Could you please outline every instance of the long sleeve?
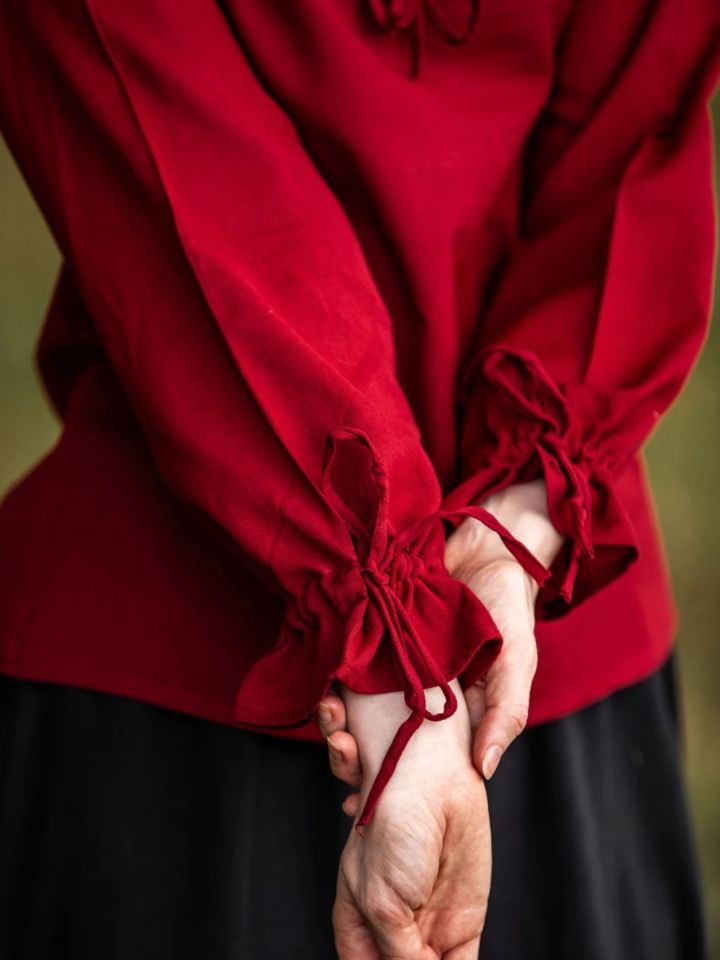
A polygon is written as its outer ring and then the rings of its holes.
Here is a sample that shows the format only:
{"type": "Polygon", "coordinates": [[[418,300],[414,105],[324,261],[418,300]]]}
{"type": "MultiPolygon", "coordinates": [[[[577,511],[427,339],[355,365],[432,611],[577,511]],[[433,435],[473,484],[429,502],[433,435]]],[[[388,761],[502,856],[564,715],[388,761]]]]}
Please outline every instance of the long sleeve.
{"type": "Polygon", "coordinates": [[[617,491],[615,482],[685,383],[703,343],[710,313],[715,237],[710,101],[720,73],[720,8],[714,0],[650,0],[629,4],[621,0],[577,0],[572,6],[558,49],[554,83],[527,144],[522,164],[517,228],[481,320],[479,339],[460,381],[462,471],[457,485],[444,498],[448,505],[478,501],[509,484],[542,476],[547,484],[549,516],[566,541],[537,600],[539,618],[560,616],[619,576],[639,555],[633,520],[617,491]]]}
{"type": "MultiPolygon", "coordinates": [[[[425,718],[442,719],[457,708],[448,681],[465,670],[481,674],[495,655],[501,638],[481,602],[443,567],[444,537],[439,484],[395,375],[391,325],[342,210],[305,151],[293,126],[244,61],[218,6],[194,0],[178,15],[173,4],[26,0],[3,7],[2,128],[65,256],[65,283],[75,284],[114,372],[129,400],[167,487],[286,601],[287,611],[274,647],[260,655],[236,692],[235,719],[244,724],[291,725],[306,720],[335,678],[361,693],[404,690],[411,714],[398,732],[359,823],[366,823],[405,743],[425,718]],[[426,711],[423,687],[437,685],[446,693],[445,709],[436,715],[426,711]]],[[[537,578],[546,572],[496,523],[494,527],[537,578]]],[[[477,509],[473,514],[491,525],[494,520],[477,509]]]]}

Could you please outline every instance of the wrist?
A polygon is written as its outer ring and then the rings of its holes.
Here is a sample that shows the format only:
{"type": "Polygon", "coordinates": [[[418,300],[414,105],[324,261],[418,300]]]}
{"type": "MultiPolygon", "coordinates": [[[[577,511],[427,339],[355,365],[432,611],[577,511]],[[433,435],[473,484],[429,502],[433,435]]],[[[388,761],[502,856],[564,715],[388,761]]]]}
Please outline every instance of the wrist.
{"type": "MultiPolygon", "coordinates": [[[[491,513],[547,567],[551,566],[565,538],[553,525],[548,512],[546,484],[542,478],[531,481],[510,485],[489,495],[480,504],[491,513]]],[[[469,517],[461,524],[448,541],[449,548],[445,563],[450,571],[455,557],[460,562],[473,555],[482,555],[486,564],[495,554],[497,559],[510,559],[510,554],[494,533],[478,521],[469,517]]]]}
{"type": "Polygon", "coordinates": [[[543,479],[512,485],[491,495],[483,505],[498,518],[514,535],[518,537],[539,560],[547,566],[551,564],[560,548],[564,539],[563,535],[555,528],[549,516],[546,484],[543,479]]]}
{"type": "MultiPolygon", "coordinates": [[[[449,684],[457,699],[457,708],[454,714],[441,721],[425,720],[415,733],[403,752],[394,778],[395,782],[419,767],[426,768],[430,759],[434,769],[445,776],[449,769],[471,765],[471,739],[470,724],[463,692],[458,678],[454,678],[449,684]]],[[[359,694],[338,683],[338,692],[345,702],[348,731],[356,738],[364,775],[373,779],[400,724],[411,714],[402,691],[377,694],[359,694]]],[[[439,687],[425,689],[427,710],[434,713],[442,710],[445,698],[439,687]]]]}

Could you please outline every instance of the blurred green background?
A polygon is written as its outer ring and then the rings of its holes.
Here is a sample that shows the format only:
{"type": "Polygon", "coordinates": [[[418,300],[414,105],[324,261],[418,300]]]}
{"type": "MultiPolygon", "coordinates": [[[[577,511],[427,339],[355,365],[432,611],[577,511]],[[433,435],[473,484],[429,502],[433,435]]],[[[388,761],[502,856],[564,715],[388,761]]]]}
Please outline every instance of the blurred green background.
{"type": "MultiPolygon", "coordinates": [[[[687,770],[699,852],[701,857],[713,958],[720,960],[720,661],[720,322],[720,301],[717,282],[711,334],[693,377],[670,412],[665,416],[646,449],[681,615],[679,647],[687,742],[687,770]]],[[[59,263],[58,253],[4,145],[0,140],[0,494],[54,442],[59,428],[39,385],[33,363],[33,349],[59,263]]],[[[717,145],[720,140],[720,94],[714,102],[717,184],[720,180],[717,145]]]]}

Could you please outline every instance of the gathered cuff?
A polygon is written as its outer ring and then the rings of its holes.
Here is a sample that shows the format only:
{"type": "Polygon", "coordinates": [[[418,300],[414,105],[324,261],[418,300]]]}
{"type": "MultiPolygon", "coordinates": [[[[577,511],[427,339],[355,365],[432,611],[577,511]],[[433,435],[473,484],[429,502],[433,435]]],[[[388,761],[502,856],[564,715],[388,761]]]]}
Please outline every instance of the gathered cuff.
{"type": "Polygon", "coordinates": [[[637,535],[616,489],[616,479],[629,461],[606,440],[622,413],[620,394],[602,393],[582,384],[558,385],[534,353],[516,347],[494,344],[481,350],[474,373],[473,405],[465,437],[472,447],[461,483],[444,499],[448,503],[480,501],[508,485],[544,478],[550,520],[565,540],[550,569],[551,576],[538,593],[536,613],[539,620],[561,616],[622,574],[638,557],[637,535]]]}
{"type": "Polygon", "coordinates": [[[424,720],[441,720],[453,715],[458,705],[449,681],[460,676],[463,690],[484,675],[499,651],[503,639],[486,608],[466,584],[450,576],[444,564],[445,536],[443,520],[470,515],[491,527],[539,584],[546,582],[551,573],[485,509],[476,505],[436,511],[397,534],[388,521],[388,478],[376,449],[365,432],[353,427],[339,427],[328,435],[327,455],[323,472],[323,492],[346,524],[354,549],[345,567],[319,571],[306,578],[289,600],[276,645],[256,662],[237,688],[233,718],[245,724],[284,726],[306,722],[336,679],[360,694],[402,691],[410,713],[400,726],[386,754],[355,826],[359,829],[367,824],[407,742],[424,720]],[[445,697],[443,710],[434,714],[426,709],[425,690],[439,685],[445,697]],[[363,446],[365,469],[358,477],[357,443],[363,446]]]}

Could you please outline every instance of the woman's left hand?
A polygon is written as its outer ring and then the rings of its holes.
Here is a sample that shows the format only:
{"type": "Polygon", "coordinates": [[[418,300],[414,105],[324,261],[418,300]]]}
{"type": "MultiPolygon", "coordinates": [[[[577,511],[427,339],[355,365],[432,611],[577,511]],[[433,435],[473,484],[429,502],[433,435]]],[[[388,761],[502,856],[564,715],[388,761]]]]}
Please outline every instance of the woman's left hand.
{"type": "MultiPolygon", "coordinates": [[[[465,582],[485,605],[503,637],[503,646],[485,677],[467,689],[465,695],[473,736],[473,762],[486,780],[493,775],[504,752],[525,727],[528,715],[530,691],[537,665],[534,609],[538,586],[510,553],[495,533],[473,518],[467,517],[447,539],[444,563],[451,575],[465,582]]],[[[481,504],[498,518],[546,566],[550,566],[564,540],[549,520],[544,480],[511,485],[489,497],[481,504]]],[[[348,730],[344,702],[340,696],[330,693],[324,699],[318,714],[320,728],[328,742],[331,769],[338,778],[353,786],[361,786],[362,771],[355,739],[348,730]]],[[[352,794],[343,802],[343,810],[354,818],[358,809],[358,794],[352,794]]]]}

